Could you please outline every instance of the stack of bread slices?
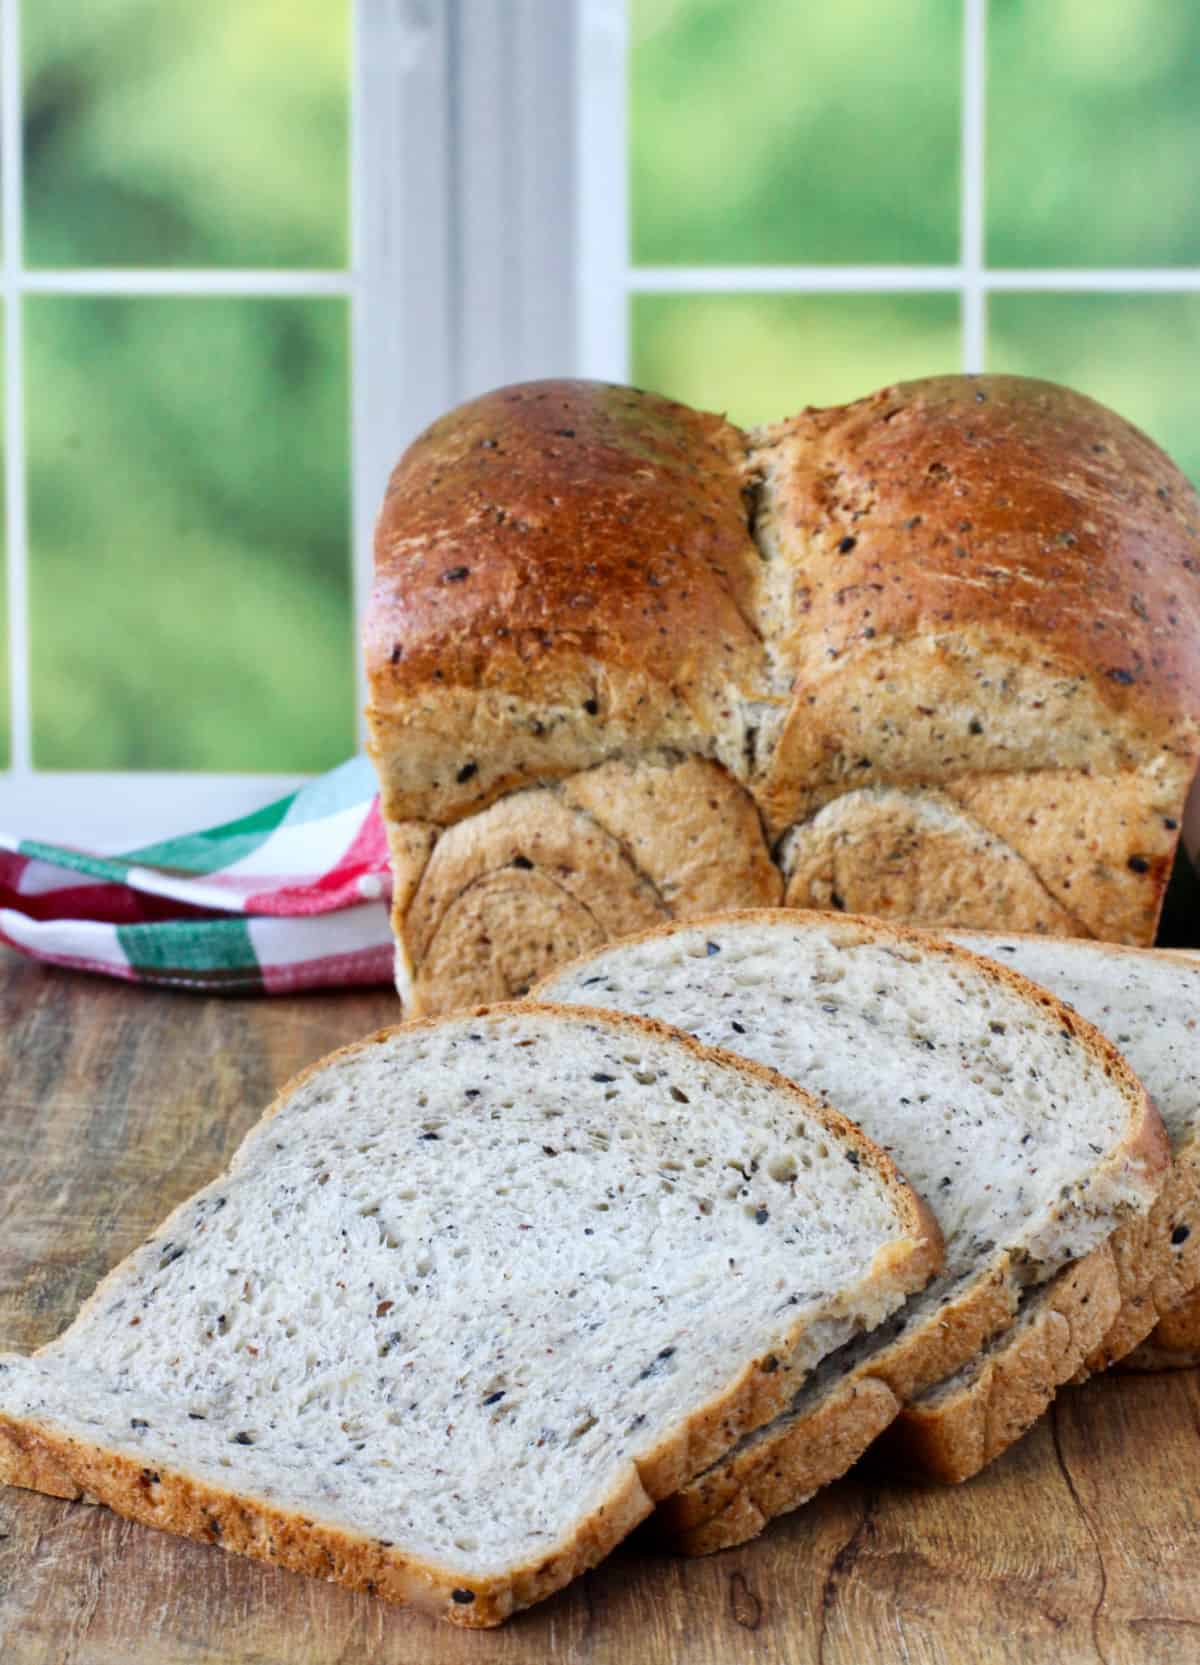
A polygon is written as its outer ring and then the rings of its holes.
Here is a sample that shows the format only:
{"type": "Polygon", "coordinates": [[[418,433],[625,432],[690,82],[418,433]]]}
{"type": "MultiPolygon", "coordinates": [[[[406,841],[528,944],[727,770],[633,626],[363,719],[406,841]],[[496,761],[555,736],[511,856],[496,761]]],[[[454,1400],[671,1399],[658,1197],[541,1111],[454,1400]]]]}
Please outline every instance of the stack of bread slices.
{"type": "Polygon", "coordinates": [[[742,1542],[843,1474],[870,1445],[899,1470],[961,1482],[1007,1449],[1065,1385],[1118,1362],[1151,1369],[1200,1357],[1200,958],[1149,951],[1200,748],[1200,502],[1152,442],[1088,399],[1020,378],[949,378],[904,386],[754,433],[631,389],[554,382],[500,390],[434,424],[395,470],[377,530],[377,586],[367,625],[371,736],[393,869],[397,984],[409,1021],[331,1056],[288,1086],[222,1173],[103,1281],[69,1330],[32,1357],[0,1357],[0,1479],[67,1497],[90,1496],[137,1520],[482,1626],[555,1592],[650,1515],[673,1546],[697,1555],[742,1542]]]}
{"type": "Polygon", "coordinates": [[[495,1624],[591,1567],[648,1514],[675,1548],[699,1554],[741,1542],[842,1474],[875,1440],[882,1460],[941,1479],[966,1479],[1015,1440],[1068,1380],[1132,1354],[1200,1278],[1195,1142],[1200,1089],[1193,1043],[1200,959],[1020,937],[961,945],[881,922],[772,909],[713,916],[608,945],[555,975],[531,1000],[401,1025],[333,1055],[288,1086],[223,1172],[102,1283],[69,1330],[34,1356],[0,1358],[0,1477],[63,1497],[89,1496],[134,1519],[478,1625],[495,1624]],[[1161,1116],[1129,1062],[1082,1011],[1119,1039],[1160,1096],[1161,1116]]]}

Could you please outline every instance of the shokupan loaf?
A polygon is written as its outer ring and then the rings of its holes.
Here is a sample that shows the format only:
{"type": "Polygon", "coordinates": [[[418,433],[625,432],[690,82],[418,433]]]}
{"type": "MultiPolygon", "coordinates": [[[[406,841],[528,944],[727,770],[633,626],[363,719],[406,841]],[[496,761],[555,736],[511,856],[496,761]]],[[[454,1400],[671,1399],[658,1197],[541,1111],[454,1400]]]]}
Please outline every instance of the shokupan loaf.
{"type": "MultiPolygon", "coordinates": [[[[782,1070],[854,1118],[896,1161],[937,1213],[945,1241],[944,1273],[883,1327],[842,1347],[804,1381],[786,1412],[745,1438],[659,1508],[658,1519],[681,1549],[700,1554],[742,1541],[838,1475],[918,1397],[992,1348],[1003,1349],[1005,1368],[988,1381],[989,1439],[974,1446],[978,1468],[1024,1431],[1111,1329],[1123,1300],[1115,1251],[1162,1191],[1170,1155],[1161,1119],[1127,1063],[1101,1034],[1043,988],[932,936],[875,921],[760,909],[682,923],[607,946],[552,974],[533,995],[646,1013],[782,1070]],[[1040,1323],[1026,1323],[1029,1308],[1040,1307],[1040,1323]]],[[[912,1441],[905,1460],[940,1474],[937,1443],[912,1441]]]]}
{"type": "Polygon", "coordinates": [[[1051,990],[1104,1032],[1123,1053],[1159,1109],[1172,1143],[1173,1165],[1153,1211],[1129,1231],[1116,1260],[1126,1294],[1118,1320],[1087,1362],[1087,1369],[1101,1369],[1121,1360],[1140,1368],[1181,1367],[1195,1363],[1200,1346],[1200,1108],[1200,955],[1171,951],[1149,951],[1078,941],[1053,941],[1025,936],[954,933],[955,939],[973,951],[990,956],[1051,990]]]}
{"type": "Polygon", "coordinates": [[[586,382],[538,382],[498,390],[442,417],[409,448],[392,475],[377,526],[375,583],[366,623],[369,732],[392,854],[398,985],[412,1013],[519,994],[558,962],[622,934],[725,907],[789,904],[972,927],[1151,942],[1200,745],[1200,504],[1187,480],[1144,435],[1092,400],[1043,382],[1003,376],[949,377],[896,385],[843,408],[815,410],[757,432],[633,389],[586,382]]]}
{"type": "Polygon", "coordinates": [[[639,1019],[574,1009],[504,1008],[382,1032],[301,1074],[242,1144],[227,1172],[185,1204],[103,1282],[69,1330],[34,1356],[0,1358],[0,1478],[68,1497],[86,1493],[130,1518],[387,1597],[424,1605],[463,1625],[494,1625],[594,1564],[666,1495],[786,1400],[798,1376],[849,1335],[880,1322],[940,1267],[940,1236],[927,1208],[859,1130],[774,1073],[639,1019]]]}

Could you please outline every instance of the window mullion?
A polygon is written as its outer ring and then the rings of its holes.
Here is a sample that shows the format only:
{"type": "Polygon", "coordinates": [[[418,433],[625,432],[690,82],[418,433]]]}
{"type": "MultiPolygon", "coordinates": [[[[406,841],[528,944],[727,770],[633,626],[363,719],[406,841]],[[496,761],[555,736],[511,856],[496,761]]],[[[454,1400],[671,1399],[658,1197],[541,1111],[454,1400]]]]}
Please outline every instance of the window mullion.
{"type": "Polygon", "coordinates": [[[352,395],[352,506],[356,614],[361,617],[370,583],[372,528],[388,474],[403,446],[455,398],[455,344],[452,300],[451,25],[446,6],[417,7],[400,0],[355,0],[351,95],[352,395]]]}

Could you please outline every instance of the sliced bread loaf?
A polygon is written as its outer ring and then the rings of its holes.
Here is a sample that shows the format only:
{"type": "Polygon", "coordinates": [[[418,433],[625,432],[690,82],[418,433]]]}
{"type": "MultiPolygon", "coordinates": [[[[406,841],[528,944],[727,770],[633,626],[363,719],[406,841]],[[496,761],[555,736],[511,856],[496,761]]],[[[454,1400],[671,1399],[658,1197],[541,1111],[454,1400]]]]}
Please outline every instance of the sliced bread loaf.
{"type": "MultiPolygon", "coordinates": [[[[774,1065],[857,1119],[896,1160],[937,1212],[946,1242],[944,1273],[875,1334],[852,1341],[802,1384],[786,1414],[742,1443],[672,1499],[660,1516],[681,1547],[698,1552],[741,1541],[843,1469],[907,1401],[962,1367],[1019,1317],[1023,1298],[1094,1254],[1107,1265],[1113,1231],[1149,1209],[1162,1185],[1169,1154],[1161,1120],[1128,1065],[1102,1035],[1047,993],[1005,969],[925,934],[863,920],[762,909],[651,932],[601,950],[550,978],[534,992],[550,999],[588,1001],[665,1018],[709,1043],[719,1042],[774,1065]]],[[[1097,1339],[1090,1336],[1069,1352],[1069,1375],[1097,1339]]]]}
{"type": "Polygon", "coordinates": [[[1052,991],[1105,1033],[1122,1051],[1157,1105],[1171,1139],[1174,1160],[1163,1191],[1149,1215],[1125,1228],[1114,1245],[1122,1298],[1119,1316],[1086,1360],[1086,1371],[1100,1370],[1124,1358],[1154,1331],[1150,1346],[1131,1361],[1141,1367],[1194,1363],[1200,1331],[1187,1323],[1185,1302],[1200,1282],[1200,956],[1178,952],[1139,950],[1092,942],[1025,936],[954,932],[954,939],[1013,968],[1052,991]]]}
{"type": "Polygon", "coordinates": [[[877,1324],[941,1264],[937,1226],[892,1165],[857,1129],[776,1074],[639,1019],[573,1009],[503,1008],[384,1032],[332,1056],[294,1081],[240,1147],[226,1173],[180,1208],[100,1285],[71,1328],[35,1356],[0,1359],[0,1478],[70,1497],[86,1493],[128,1517],[397,1600],[424,1604],[465,1625],[493,1625],[600,1559],[650,1508],[790,1399],[798,1375],[853,1333],[877,1324]]]}

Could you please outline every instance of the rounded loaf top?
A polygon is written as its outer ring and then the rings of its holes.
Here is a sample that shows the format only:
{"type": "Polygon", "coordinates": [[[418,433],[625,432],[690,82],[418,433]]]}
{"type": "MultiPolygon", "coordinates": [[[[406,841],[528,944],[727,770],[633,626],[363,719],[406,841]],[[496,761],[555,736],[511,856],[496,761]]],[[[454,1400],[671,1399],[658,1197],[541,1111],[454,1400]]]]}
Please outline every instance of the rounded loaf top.
{"type": "Polygon", "coordinates": [[[662,684],[702,728],[718,722],[730,688],[752,692],[760,654],[749,616],[757,558],[742,497],[745,438],[725,420],[634,389],[591,381],[550,380],[502,388],[469,402],[436,421],[407,450],[391,476],[376,533],[376,577],[365,639],[374,690],[404,700],[436,686],[503,691],[545,705],[577,700],[583,675],[585,715],[596,719],[637,700],[622,679],[662,684]]]}
{"type": "Polygon", "coordinates": [[[790,595],[772,622],[790,669],[799,681],[821,676],[839,659],[887,639],[993,634],[1023,645],[1028,662],[1044,654],[1055,667],[1086,674],[1096,692],[1152,730],[1200,723],[1200,501],[1187,478],[1148,437],[1103,405],[1077,392],[1040,380],[1008,375],[948,375],[893,385],[847,406],[810,410],[756,434],[755,456],[769,490],[777,547],[791,569],[790,595]]]}
{"type": "Polygon", "coordinates": [[[447,413],[412,444],[393,472],[377,527],[375,584],[366,627],[372,742],[389,819],[451,824],[521,787],[562,779],[615,757],[699,754],[716,760],[753,794],[773,835],[853,782],[940,781],[983,770],[1139,768],[1165,750],[1182,766],[1200,750],[1200,502],[1187,479],[1145,435],[1092,399],[1046,382],[1011,376],[944,376],[895,385],[846,406],[814,410],[752,433],[649,393],[592,381],[540,381],[499,389],[447,413]]]}

